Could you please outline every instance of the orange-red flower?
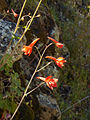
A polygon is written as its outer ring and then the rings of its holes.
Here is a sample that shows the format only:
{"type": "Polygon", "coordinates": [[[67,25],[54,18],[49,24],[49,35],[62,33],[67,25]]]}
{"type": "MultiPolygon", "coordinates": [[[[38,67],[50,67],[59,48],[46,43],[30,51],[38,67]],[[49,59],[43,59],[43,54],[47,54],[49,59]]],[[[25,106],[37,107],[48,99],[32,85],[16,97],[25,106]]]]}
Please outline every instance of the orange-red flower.
{"type": "Polygon", "coordinates": [[[15,10],[11,9],[12,12],[15,18],[16,17],[17,19],[18,15],[18,14],[13,11],[15,10]]]}
{"type": "Polygon", "coordinates": [[[51,40],[56,44],[56,45],[58,48],[62,48],[63,46],[63,44],[50,37],[47,38],[51,40]]]}
{"type": "Polygon", "coordinates": [[[44,57],[47,58],[54,60],[57,66],[59,66],[61,68],[65,65],[62,63],[65,63],[67,61],[63,59],[65,58],[61,57],[60,57],[56,59],[55,57],[49,56],[44,57]]]}
{"type": "Polygon", "coordinates": [[[42,81],[46,82],[47,86],[51,89],[53,90],[53,87],[57,87],[57,85],[58,79],[54,78],[52,80],[52,76],[49,76],[45,78],[43,77],[37,77],[37,79],[44,80],[42,81]]]}
{"type": "Polygon", "coordinates": [[[30,56],[31,52],[32,54],[32,49],[35,44],[40,38],[35,39],[29,46],[25,46],[24,44],[22,51],[26,53],[23,54],[30,56]]]}

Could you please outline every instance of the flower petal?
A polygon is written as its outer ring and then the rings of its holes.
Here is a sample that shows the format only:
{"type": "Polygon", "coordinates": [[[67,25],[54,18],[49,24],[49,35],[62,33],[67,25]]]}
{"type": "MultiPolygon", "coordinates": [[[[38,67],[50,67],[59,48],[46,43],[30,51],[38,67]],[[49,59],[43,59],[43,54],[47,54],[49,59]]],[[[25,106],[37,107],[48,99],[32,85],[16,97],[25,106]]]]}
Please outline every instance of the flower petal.
{"type": "Polygon", "coordinates": [[[51,40],[56,44],[56,45],[58,48],[62,48],[63,46],[63,44],[50,37],[47,38],[51,40]]]}
{"type": "Polygon", "coordinates": [[[53,87],[48,84],[50,83],[46,83],[48,87],[52,90],[53,90],[53,87]]]}
{"type": "Polygon", "coordinates": [[[58,81],[58,79],[54,78],[53,79],[55,82],[56,84],[58,81]]]}
{"type": "Polygon", "coordinates": [[[42,77],[37,77],[37,79],[39,79],[45,81],[46,78],[42,77]]]}
{"type": "Polygon", "coordinates": [[[12,13],[13,13],[14,17],[18,17],[18,14],[13,11],[15,10],[11,9],[12,13]]]}
{"type": "Polygon", "coordinates": [[[38,38],[36,39],[28,46],[33,47],[38,40],[40,40],[40,38],[38,38]]]}
{"type": "Polygon", "coordinates": [[[56,46],[59,48],[62,48],[63,46],[63,44],[58,42],[57,44],[56,42],[56,46]]]}
{"type": "Polygon", "coordinates": [[[44,58],[48,58],[53,60],[56,61],[56,58],[51,56],[47,56],[44,58]]]}
{"type": "Polygon", "coordinates": [[[26,46],[24,45],[22,49],[22,51],[23,51],[25,55],[29,55],[29,57],[32,51],[32,47],[28,46],[26,46]]]}
{"type": "Polygon", "coordinates": [[[54,39],[50,37],[47,38],[51,40],[55,43],[57,43],[59,42],[54,39]]]}
{"type": "Polygon", "coordinates": [[[61,61],[65,59],[62,57],[57,58],[58,61],[61,61]]]}
{"type": "Polygon", "coordinates": [[[48,76],[45,80],[46,82],[50,80],[52,76],[48,76]]]}

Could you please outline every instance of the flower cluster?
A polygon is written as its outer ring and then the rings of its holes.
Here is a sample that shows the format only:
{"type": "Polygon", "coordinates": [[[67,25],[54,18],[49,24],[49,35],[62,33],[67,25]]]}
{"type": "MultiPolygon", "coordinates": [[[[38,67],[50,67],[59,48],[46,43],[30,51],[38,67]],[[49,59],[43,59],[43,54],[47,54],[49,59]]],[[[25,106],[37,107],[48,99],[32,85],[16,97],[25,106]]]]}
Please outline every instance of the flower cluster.
{"type": "MultiPolygon", "coordinates": [[[[49,76],[45,78],[43,77],[37,77],[37,79],[39,79],[45,82],[48,87],[49,87],[52,91],[54,87],[58,87],[57,86],[58,79],[54,78],[51,77],[53,76],[49,76]]],[[[58,67],[62,68],[64,65],[64,63],[67,61],[62,57],[60,57],[56,58],[51,56],[47,56],[44,58],[48,58],[54,61],[58,67]]],[[[35,39],[29,46],[23,46],[22,52],[23,50],[24,54],[30,56],[31,52],[32,54],[32,49],[35,44],[40,38],[35,39]]],[[[63,44],[50,37],[47,38],[49,39],[54,42],[54,43],[58,48],[62,48],[63,46],[63,44]]]]}

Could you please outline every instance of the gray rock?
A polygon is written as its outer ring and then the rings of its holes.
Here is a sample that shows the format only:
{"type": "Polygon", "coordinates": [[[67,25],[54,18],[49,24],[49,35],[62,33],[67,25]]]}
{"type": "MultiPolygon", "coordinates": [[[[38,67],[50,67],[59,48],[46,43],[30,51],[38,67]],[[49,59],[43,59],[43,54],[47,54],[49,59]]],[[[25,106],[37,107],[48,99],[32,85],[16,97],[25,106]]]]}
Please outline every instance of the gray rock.
{"type": "Polygon", "coordinates": [[[50,96],[49,96],[45,94],[41,94],[37,95],[37,96],[40,108],[40,115],[39,119],[42,120],[55,120],[53,119],[57,120],[60,120],[61,118],[61,113],[58,105],[55,99],[50,96]]]}
{"type": "MultiPolygon", "coordinates": [[[[0,22],[0,56],[6,55],[5,54],[6,49],[8,54],[12,53],[10,52],[12,51],[19,40],[19,39],[21,36],[23,32],[21,28],[19,28],[14,36],[15,36],[12,41],[12,43],[9,48],[7,51],[7,48],[8,46],[10,41],[12,38],[13,33],[15,29],[16,24],[8,21],[5,21],[1,19],[0,22]]],[[[23,46],[24,44],[25,46],[26,40],[25,35],[23,39],[15,50],[13,56],[13,61],[16,61],[22,57],[23,52],[21,50],[23,46]]]]}

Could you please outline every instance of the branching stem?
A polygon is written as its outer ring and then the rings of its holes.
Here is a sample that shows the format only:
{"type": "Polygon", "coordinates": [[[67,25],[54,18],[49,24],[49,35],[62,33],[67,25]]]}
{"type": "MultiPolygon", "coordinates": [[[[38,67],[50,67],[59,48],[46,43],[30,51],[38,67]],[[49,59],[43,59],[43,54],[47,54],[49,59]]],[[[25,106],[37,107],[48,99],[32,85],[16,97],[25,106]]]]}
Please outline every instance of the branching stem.
{"type": "Polygon", "coordinates": [[[46,82],[41,82],[39,85],[30,91],[26,93],[26,96],[30,94],[38,88],[46,82]]]}
{"type": "Polygon", "coordinates": [[[37,71],[38,67],[39,67],[44,54],[48,47],[49,47],[53,44],[51,43],[47,46],[46,47],[43,52],[38,63],[36,68],[31,78],[32,79],[30,79],[28,84],[22,97],[20,102],[17,107],[15,111],[10,119],[11,120],[13,119],[17,112],[23,101],[26,95],[30,85],[37,71]]]}
{"type": "MultiPolygon", "coordinates": [[[[7,59],[8,59],[13,55],[14,51],[19,44],[22,40],[25,34],[28,30],[29,29],[34,18],[39,8],[42,1],[43,0],[39,0],[41,1],[39,2],[37,7],[31,19],[30,20],[29,24],[28,25],[25,29],[22,35],[16,45],[12,51],[10,55],[7,59]]],[[[20,23],[19,19],[20,19],[22,12],[26,3],[25,1],[24,4],[20,13],[20,18],[19,16],[18,20],[14,33],[17,31],[19,23],[20,23]]],[[[7,60],[5,60],[1,66],[0,64],[0,68],[7,63],[7,60]]],[[[1,63],[2,61],[3,60],[0,61],[1,63]]],[[[24,0],[26,1],[28,0],[24,0]]],[[[11,44],[11,43],[10,42],[10,44],[11,44]]]]}
{"type": "Polygon", "coordinates": [[[39,72],[45,68],[52,63],[52,61],[48,63],[44,66],[38,70],[36,71],[39,72]]]}

